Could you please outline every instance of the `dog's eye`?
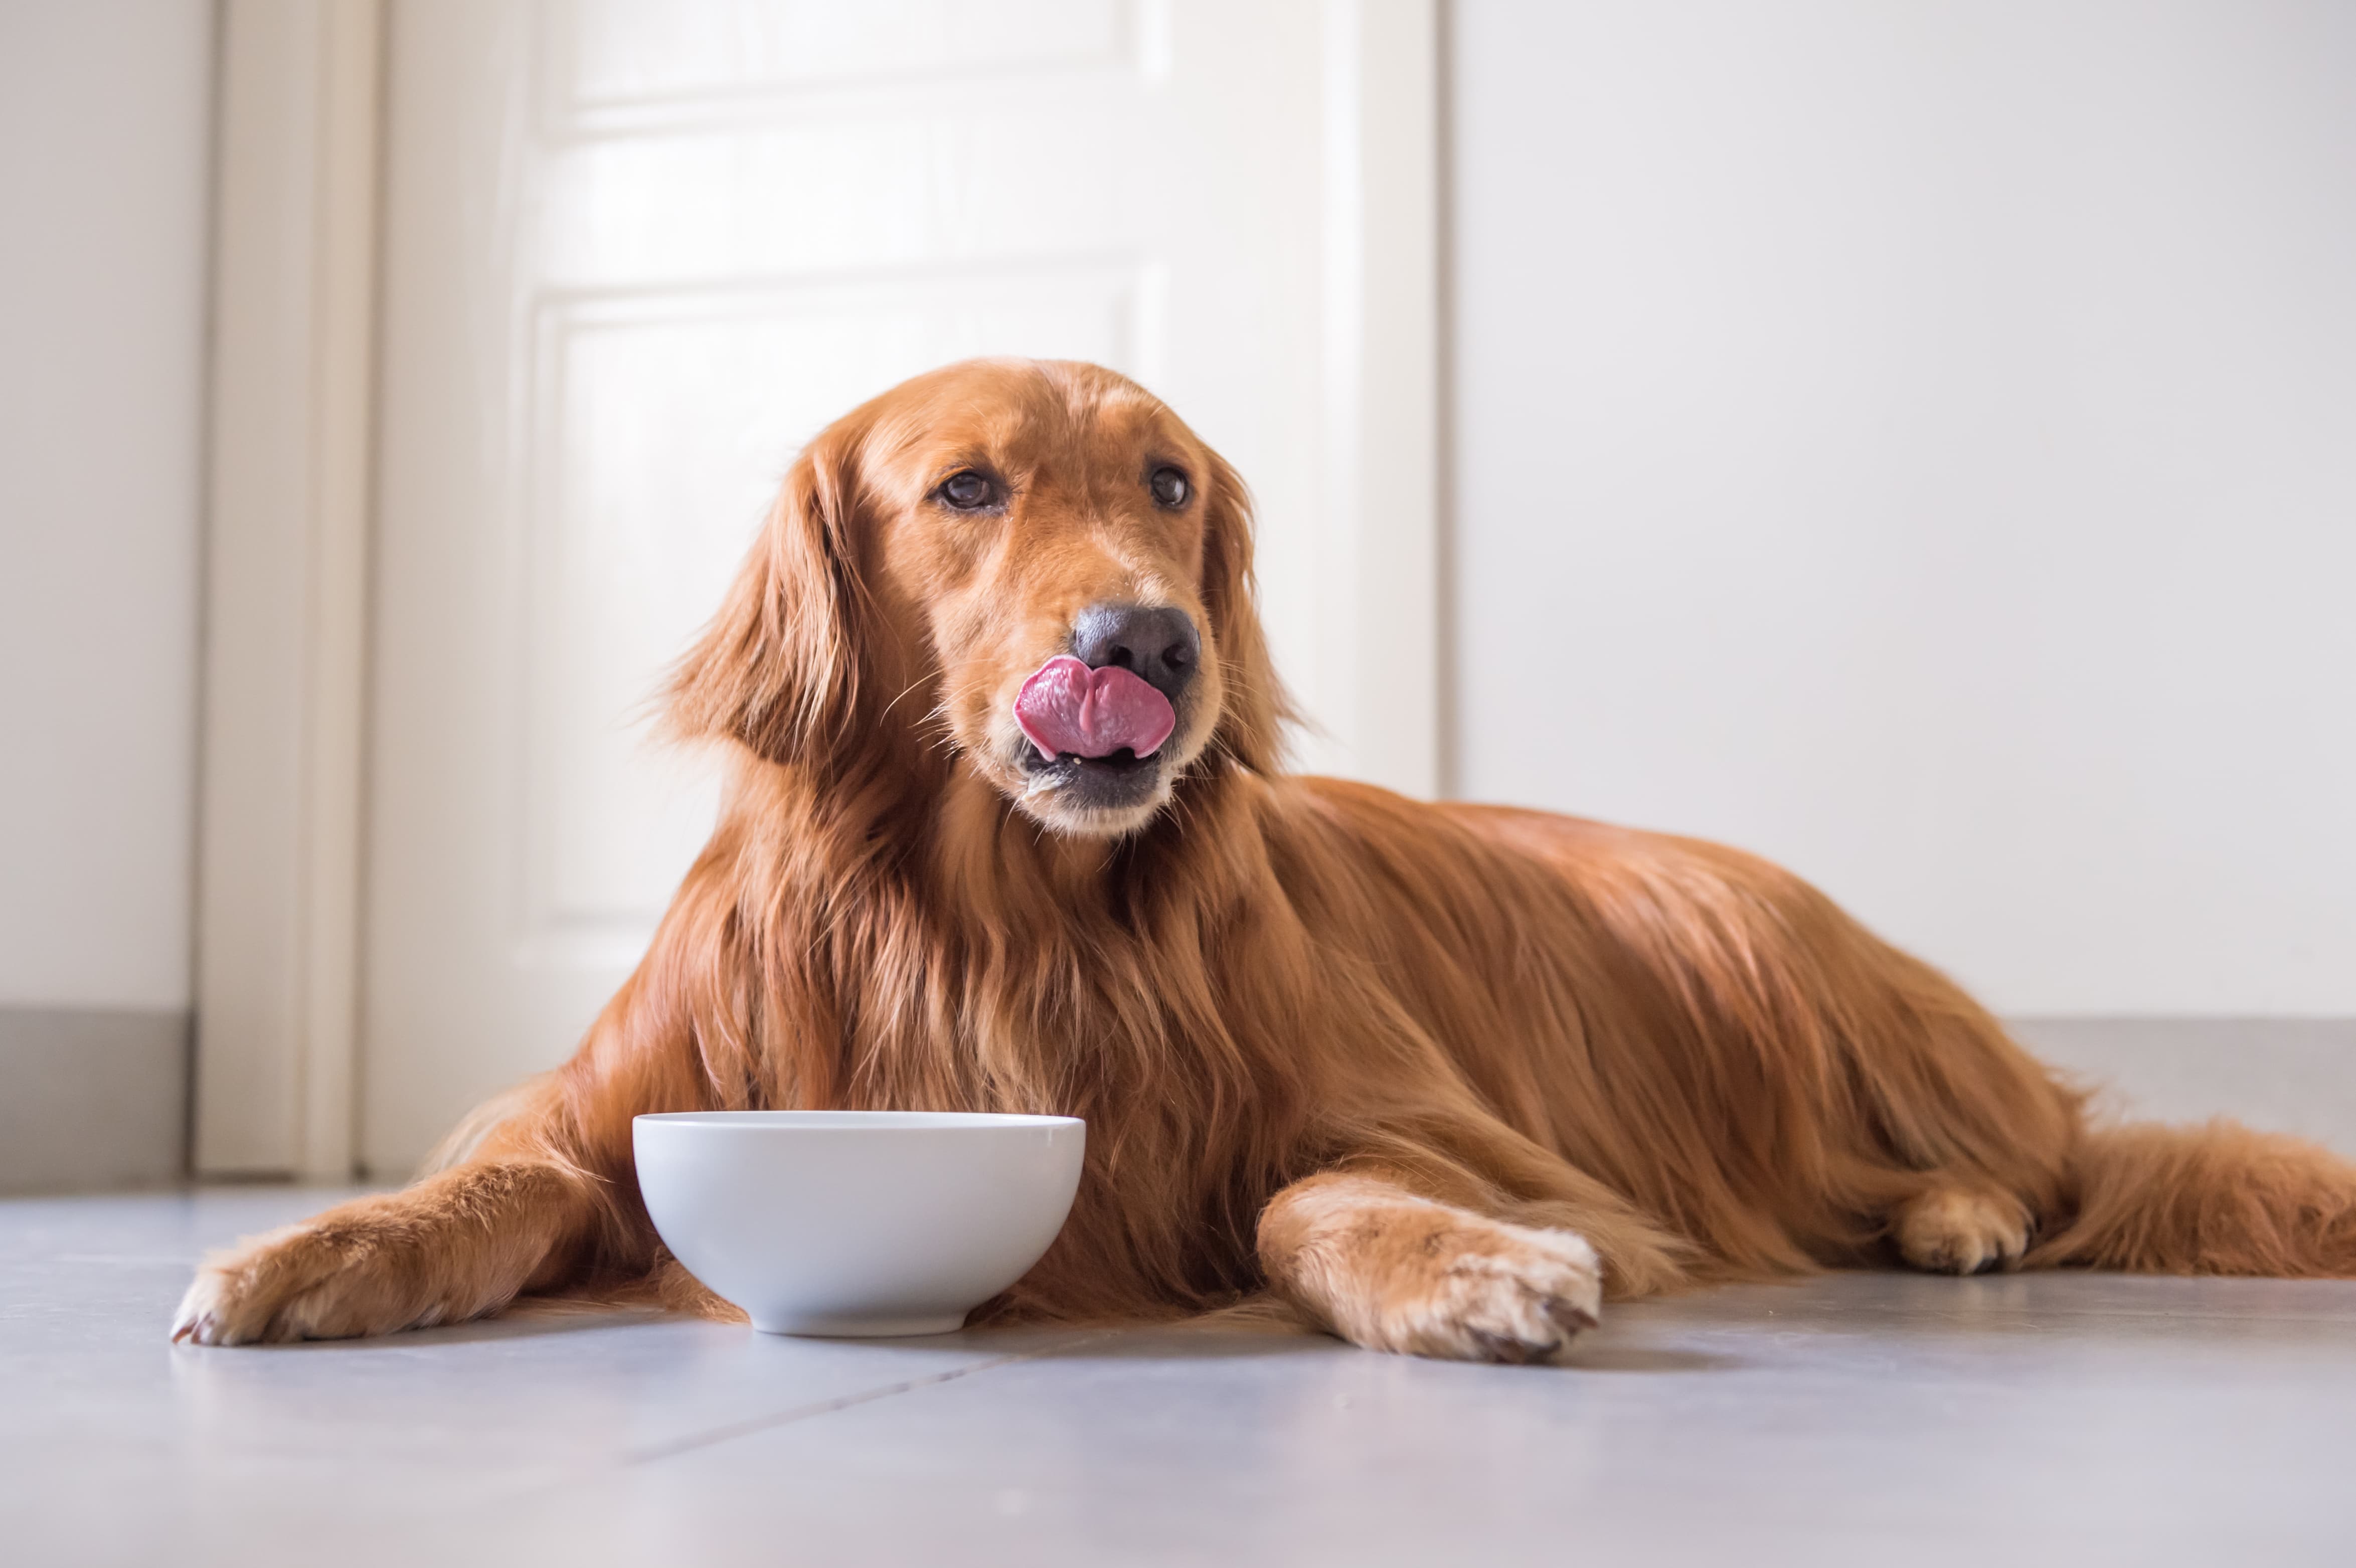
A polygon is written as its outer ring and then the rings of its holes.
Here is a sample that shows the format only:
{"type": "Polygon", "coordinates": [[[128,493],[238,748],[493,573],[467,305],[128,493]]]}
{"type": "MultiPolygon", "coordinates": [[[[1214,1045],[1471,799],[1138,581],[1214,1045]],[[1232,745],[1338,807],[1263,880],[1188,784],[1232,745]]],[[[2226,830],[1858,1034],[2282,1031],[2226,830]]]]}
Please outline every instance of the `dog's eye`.
{"type": "Polygon", "coordinates": [[[1174,508],[1184,506],[1191,493],[1191,486],[1185,475],[1175,467],[1162,466],[1153,471],[1149,480],[1150,487],[1157,502],[1165,507],[1174,508]]]}
{"type": "Polygon", "coordinates": [[[955,509],[974,510],[987,507],[993,500],[994,487],[990,479],[982,474],[969,470],[953,475],[938,487],[937,494],[945,504],[955,509]]]}

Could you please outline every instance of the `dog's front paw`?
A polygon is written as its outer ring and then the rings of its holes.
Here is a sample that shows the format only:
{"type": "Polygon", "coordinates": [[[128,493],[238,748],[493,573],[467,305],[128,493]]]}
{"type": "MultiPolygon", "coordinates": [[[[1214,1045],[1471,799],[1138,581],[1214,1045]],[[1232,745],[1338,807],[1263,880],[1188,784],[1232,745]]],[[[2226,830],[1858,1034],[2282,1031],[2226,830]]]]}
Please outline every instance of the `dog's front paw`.
{"type": "Polygon", "coordinates": [[[1578,1334],[1600,1321],[1601,1267],[1590,1243],[1573,1232],[1476,1221],[1458,1223],[1440,1236],[1431,1261],[1439,1266],[1418,1285],[1396,1294],[1387,1316],[1395,1348],[1428,1357],[1520,1363],[1558,1360],[1578,1334]]]}
{"type": "Polygon", "coordinates": [[[1394,1240],[1393,1261],[1366,1314],[1343,1326],[1347,1338],[1370,1347],[1443,1359],[1518,1363],[1560,1360],[1580,1333],[1597,1325],[1601,1307],[1602,1267],[1585,1239],[1568,1231],[1526,1227],[1441,1209],[1434,1215],[1421,1214],[1394,1240]]]}
{"type": "Polygon", "coordinates": [[[206,1258],[180,1304],[171,1328],[173,1340],[220,1346],[364,1336],[425,1325],[439,1317],[419,1307],[414,1268],[400,1248],[349,1224],[330,1226],[315,1221],[280,1229],[206,1258]]]}

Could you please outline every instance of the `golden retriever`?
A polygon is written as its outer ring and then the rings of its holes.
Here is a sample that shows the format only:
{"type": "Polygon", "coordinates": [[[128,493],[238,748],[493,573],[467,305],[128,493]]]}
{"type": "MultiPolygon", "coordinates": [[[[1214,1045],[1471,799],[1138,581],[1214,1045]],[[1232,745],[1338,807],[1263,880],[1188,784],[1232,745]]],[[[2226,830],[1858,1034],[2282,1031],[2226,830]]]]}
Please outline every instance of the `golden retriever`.
{"type": "Polygon", "coordinates": [[[1356,1345],[1443,1358],[1550,1361],[1597,1319],[1601,1302],[1702,1282],[1884,1263],[1951,1273],[2056,1264],[2231,1275],[2356,1275],[2356,1168],[2312,1147],[2231,1126],[2104,1128],[1984,1010],[1936,971],[1880,942],[1796,877],[1728,848],[1525,810],[1437,804],[1281,770],[1286,704],[1255,613],[1248,499],[1239,476],[1161,402],[1121,376],[1088,365],[992,360],[920,376],[841,419],[805,450],[721,612],[675,674],[669,714],[678,733],[723,741],[734,771],[720,819],[639,965],[565,1066],[479,1113],[451,1161],[402,1192],[357,1200],[207,1261],[172,1332],[208,1344],[375,1334],[495,1313],[521,1294],[637,1290],[718,1310],[662,1252],[633,1183],[632,1115],[695,1108],[855,1107],[1065,1113],[1088,1123],[1086,1176],[1061,1238],[1018,1285],[979,1315],[1109,1319],[1194,1312],[1267,1293],[1356,1345]]]}

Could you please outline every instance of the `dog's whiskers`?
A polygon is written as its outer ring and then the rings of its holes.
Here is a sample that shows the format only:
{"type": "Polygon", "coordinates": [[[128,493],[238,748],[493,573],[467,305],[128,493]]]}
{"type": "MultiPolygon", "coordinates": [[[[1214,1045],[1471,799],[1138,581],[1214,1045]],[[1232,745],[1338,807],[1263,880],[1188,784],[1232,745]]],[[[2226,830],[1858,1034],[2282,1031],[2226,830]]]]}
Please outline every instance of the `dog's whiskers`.
{"type": "MultiPolygon", "coordinates": [[[[878,716],[879,720],[886,719],[901,699],[923,684],[925,677],[920,677],[905,687],[890,701],[878,716]]],[[[937,707],[935,712],[942,711],[940,708],[937,707]]]]}

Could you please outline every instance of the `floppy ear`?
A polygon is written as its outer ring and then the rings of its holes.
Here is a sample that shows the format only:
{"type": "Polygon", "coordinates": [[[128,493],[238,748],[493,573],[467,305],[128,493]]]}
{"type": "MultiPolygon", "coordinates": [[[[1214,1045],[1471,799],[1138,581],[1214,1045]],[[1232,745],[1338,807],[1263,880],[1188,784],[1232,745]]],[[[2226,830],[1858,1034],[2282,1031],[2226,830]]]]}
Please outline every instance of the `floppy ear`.
{"type": "Polygon", "coordinates": [[[831,756],[849,742],[857,720],[862,668],[860,623],[864,619],[850,529],[855,500],[855,441],[836,426],[816,437],[793,464],[767,520],[713,620],[673,671],[669,689],[669,729],[680,738],[729,737],[774,763],[809,762],[831,756]]]}
{"type": "Polygon", "coordinates": [[[1254,772],[1265,774],[1278,771],[1283,747],[1282,725],[1297,715],[1276,674],[1258,614],[1253,560],[1253,523],[1251,496],[1237,472],[1213,453],[1207,498],[1202,592],[1218,656],[1225,689],[1220,720],[1210,744],[1254,772]]]}

